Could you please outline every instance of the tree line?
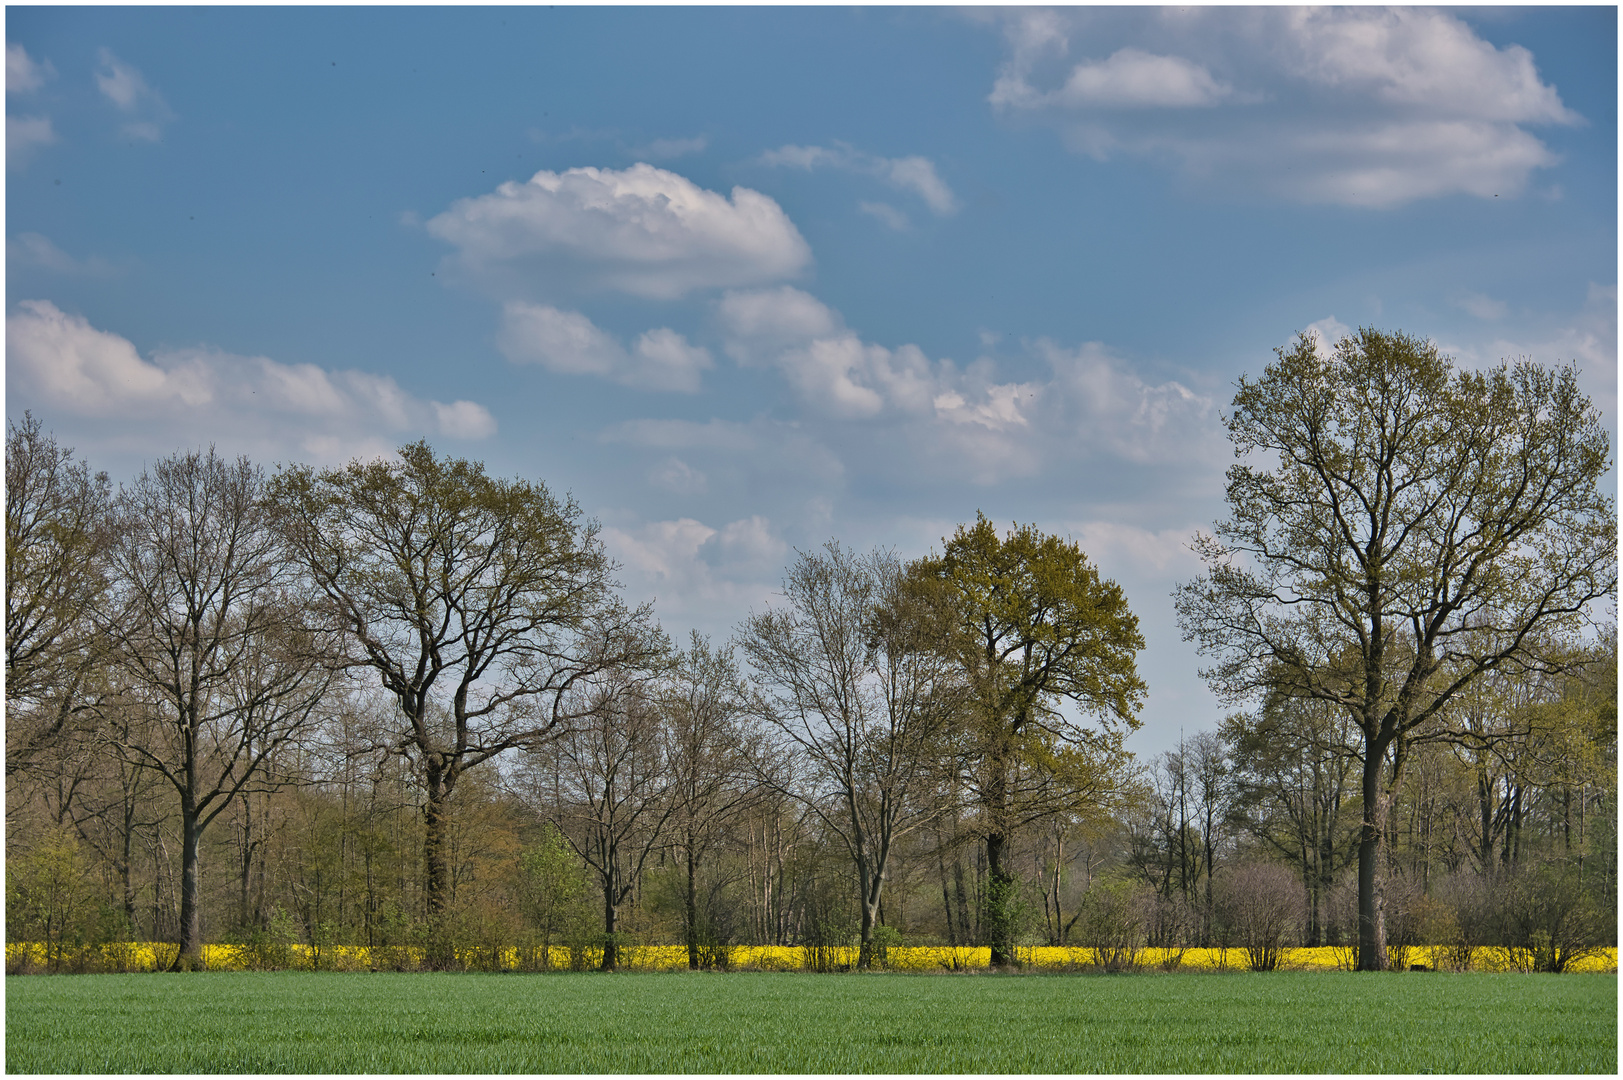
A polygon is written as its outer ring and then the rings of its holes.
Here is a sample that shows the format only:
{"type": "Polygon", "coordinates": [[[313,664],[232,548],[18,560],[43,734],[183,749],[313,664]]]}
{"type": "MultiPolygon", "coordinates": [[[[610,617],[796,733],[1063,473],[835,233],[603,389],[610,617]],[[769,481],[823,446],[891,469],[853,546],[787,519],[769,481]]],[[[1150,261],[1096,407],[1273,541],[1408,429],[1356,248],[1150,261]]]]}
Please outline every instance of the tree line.
{"type": "Polygon", "coordinates": [[[1022,943],[1084,944],[1129,955],[1140,945],[1345,943],[1363,968],[1384,968],[1411,946],[1538,942],[1551,966],[1608,940],[1615,922],[1616,633],[1590,624],[1594,605],[1616,596],[1615,506],[1599,489],[1610,447],[1572,372],[1525,365],[1463,373],[1418,340],[1364,330],[1327,355],[1305,339],[1238,392],[1228,424],[1241,462],[1229,471],[1230,518],[1194,543],[1209,569],[1175,596],[1184,632],[1217,662],[1206,677],[1240,711],[1145,764],[1124,749],[1147,691],[1135,668],[1143,640],[1126,598],[1072,540],[979,517],[920,560],[830,543],[795,556],[776,601],[745,618],[727,642],[671,641],[649,608],[624,602],[596,528],[572,499],[413,443],[392,459],[274,471],[200,450],[164,458],[118,489],[26,415],[7,437],[7,915],[10,940],[177,942],[176,967],[197,966],[205,939],[414,946],[430,967],[463,964],[469,946],[591,946],[609,969],[626,941],[682,941],[693,967],[724,964],[731,944],[857,945],[860,968],[900,941],[987,945],[1003,967],[1022,943]]]}

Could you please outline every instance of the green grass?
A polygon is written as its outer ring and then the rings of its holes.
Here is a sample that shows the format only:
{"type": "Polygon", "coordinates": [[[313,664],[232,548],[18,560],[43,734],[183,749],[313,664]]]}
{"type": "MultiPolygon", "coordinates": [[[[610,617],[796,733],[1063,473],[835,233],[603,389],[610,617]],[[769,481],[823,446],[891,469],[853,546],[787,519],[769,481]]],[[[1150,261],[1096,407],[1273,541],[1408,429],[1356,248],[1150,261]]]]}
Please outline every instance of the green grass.
{"type": "Polygon", "coordinates": [[[465,1072],[1038,1072],[1615,1072],[1618,1064],[1616,975],[1567,975],[1276,973],[1271,974],[1098,976],[707,974],[579,975],[204,973],[7,977],[5,1063],[8,1072],[465,1072]]]}

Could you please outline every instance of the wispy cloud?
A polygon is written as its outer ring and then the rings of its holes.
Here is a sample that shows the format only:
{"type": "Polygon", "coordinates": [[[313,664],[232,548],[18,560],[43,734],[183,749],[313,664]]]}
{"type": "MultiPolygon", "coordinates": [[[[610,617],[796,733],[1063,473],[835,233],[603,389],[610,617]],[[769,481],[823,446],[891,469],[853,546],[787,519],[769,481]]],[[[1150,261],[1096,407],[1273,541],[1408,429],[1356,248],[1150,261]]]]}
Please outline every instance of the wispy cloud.
{"type": "Polygon", "coordinates": [[[140,141],[156,142],[161,139],[163,126],[174,119],[174,115],[160,93],[148,84],[143,75],[134,67],[120,60],[105,46],[98,53],[99,65],[94,76],[97,87],[104,97],[127,118],[120,129],[123,136],[140,141]]]}
{"type": "Polygon", "coordinates": [[[73,277],[107,277],[118,273],[118,268],[101,256],[92,255],[82,259],[75,258],[62,250],[48,238],[39,233],[25,232],[7,241],[8,262],[18,266],[39,268],[56,274],[73,277]]]}
{"type": "Polygon", "coordinates": [[[958,198],[940,177],[933,162],[922,156],[888,158],[860,151],[846,143],[835,141],[831,147],[788,145],[763,153],[759,160],[763,165],[805,169],[829,168],[878,177],[893,187],[917,195],[936,215],[952,215],[961,207],[958,198]]]}
{"type": "Polygon", "coordinates": [[[49,61],[35,61],[21,44],[8,42],[6,48],[6,93],[11,94],[27,93],[42,87],[47,79],[55,77],[55,70],[49,61]]]}

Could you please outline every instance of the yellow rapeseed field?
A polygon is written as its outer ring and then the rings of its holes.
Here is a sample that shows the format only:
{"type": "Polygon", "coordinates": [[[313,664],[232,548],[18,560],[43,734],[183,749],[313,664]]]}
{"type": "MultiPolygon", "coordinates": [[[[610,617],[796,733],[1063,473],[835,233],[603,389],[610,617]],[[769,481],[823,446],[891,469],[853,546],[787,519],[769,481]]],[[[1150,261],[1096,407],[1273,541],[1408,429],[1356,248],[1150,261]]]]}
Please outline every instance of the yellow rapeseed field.
{"type": "MultiPolygon", "coordinates": [[[[377,950],[377,957],[366,946],[248,946],[221,944],[203,946],[203,963],[209,970],[243,970],[266,966],[308,970],[368,970],[378,967],[415,967],[423,961],[423,949],[402,947],[377,950]]],[[[735,946],[729,950],[727,967],[743,969],[787,971],[850,969],[858,959],[857,947],[735,946]]],[[[878,965],[893,971],[963,971],[988,968],[991,950],[983,946],[891,946],[878,965]]],[[[172,964],[177,946],[165,943],[115,943],[73,952],[74,968],[149,972],[172,964]]],[[[601,953],[589,947],[573,959],[569,948],[553,946],[544,964],[537,950],[502,949],[494,966],[488,950],[458,950],[457,959],[468,966],[512,970],[565,969],[597,966],[601,953]]],[[[1195,948],[1181,949],[1139,949],[1135,963],[1142,969],[1193,971],[1247,970],[1249,963],[1244,949],[1195,948]]],[[[1016,948],[1018,964],[1029,970],[1073,971],[1099,963],[1092,948],[1032,946],[1016,948]]],[[[634,971],[662,971],[686,969],[688,952],[682,945],[621,946],[621,966],[634,971]]],[[[1351,950],[1343,947],[1283,948],[1278,966],[1284,970],[1336,970],[1351,967],[1351,950]]],[[[46,969],[51,961],[44,943],[14,943],[6,946],[7,971],[46,969]]],[[[1468,966],[1475,971],[1512,971],[1521,968],[1511,951],[1501,946],[1472,949],[1468,966]]],[[[1617,972],[1618,950],[1607,947],[1574,963],[1568,970],[1584,972],[1617,972]]],[[[1452,950],[1422,946],[1409,949],[1408,962],[1448,968],[1452,950]]]]}

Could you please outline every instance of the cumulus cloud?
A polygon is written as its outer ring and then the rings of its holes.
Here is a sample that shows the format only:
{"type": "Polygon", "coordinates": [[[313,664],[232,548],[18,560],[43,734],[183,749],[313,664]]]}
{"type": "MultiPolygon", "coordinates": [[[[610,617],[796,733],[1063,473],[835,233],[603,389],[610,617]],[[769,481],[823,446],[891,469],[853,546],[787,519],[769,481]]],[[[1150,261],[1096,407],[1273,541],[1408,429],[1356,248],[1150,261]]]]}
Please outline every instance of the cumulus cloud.
{"type": "Polygon", "coordinates": [[[832,310],[808,294],[789,286],[773,290],[726,293],[717,307],[729,354],[746,362],[774,362],[804,402],[825,415],[849,419],[874,417],[889,407],[914,413],[928,409],[937,387],[937,374],[917,346],[906,345],[894,350],[862,341],[832,310]]]}
{"type": "Polygon", "coordinates": [[[355,453],[390,452],[401,438],[435,434],[458,439],[481,439],[495,433],[496,421],[483,406],[467,400],[446,404],[414,398],[389,377],[351,370],[333,371],[310,364],[284,364],[267,358],[240,356],[205,347],[159,350],[148,359],[127,338],[92,326],[84,317],[64,312],[47,300],[23,300],[7,321],[8,395],[47,414],[96,420],[96,429],[110,431],[134,424],[149,438],[158,429],[167,445],[151,448],[167,453],[175,440],[211,441],[263,455],[284,456],[291,453],[324,461],[343,460],[355,453]]]}
{"type": "Polygon", "coordinates": [[[105,46],[98,53],[99,65],[94,76],[98,90],[116,109],[127,117],[120,130],[125,137],[141,141],[157,142],[161,139],[163,125],[173,119],[173,114],[161,95],[147,83],[143,75],[132,66],[120,60],[105,46]]]}
{"type": "Polygon", "coordinates": [[[1177,382],[1148,383],[1097,342],[1068,350],[1046,340],[1032,344],[1032,351],[1051,370],[1048,379],[1009,381],[1000,379],[994,361],[983,357],[962,368],[950,359],[930,359],[915,344],[888,347],[864,340],[836,312],[801,290],[783,286],[772,290],[728,292],[718,304],[718,318],[729,354],[743,362],[775,365],[812,417],[888,428],[906,444],[909,461],[930,471],[956,470],[979,482],[1015,475],[1030,475],[1063,456],[1112,457],[1141,464],[1173,460],[1209,433],[1214,403],[1177,382]]]}
{"type": "Polygon", "coordinates": [[[734,611],[762,605],[770,596],[789,549],[769,519],[757,514],[727,523],[718,529],[692,518],[656,521],[629,527],[605,526],[601,535],[607,552],[621,565],[622,575],[632,593],[655,597],[664,618],[705,619],[718,608],[734,611]]]}
{"type": "Polygon", "coordinates": [[[1085,61],[1076,65],[1060,88],[1048,93],[1040,93],[1019,77],[1006,77],[993,86],[993,104],[1030,108],[1058,105],[1074,108],[1183,108],[1212,106],[1233,95],[1233,88],[1216,80],[1204,66],[1181,57],[1154,55],[1133,47],[1125,47],[1100,62],[1085,61]]]}
{"type": "Polygon", "coordinates": [[[921,156],[886,158],[861,151],[837,140],[832,147],[787,145],[764,153],[759,160],[766,165],[810,170],[825,167],[878,177],[894,188],[910,192],[920,198],[936,215],[951,215],[960,208],[959,200],[938,174],[933,162],[921,156]]]}
{"type": "Polygon", "coordinates": [[[1041,390],[1034,417],[1051,448],[1068,447],[1067,452],[1095,459],[1112,458],[1136,464],[1159,464],[1183,460],[1221,440],[1221,429],[1216,424],[1216,402],[1173,379],[1157,383],[1144,379],[1132,366],[1096,341],[1069,349],[1048,341],[1039,341],[1035,350],[1049,362],[1053,377],[1041,390]]]}
{"type": "Polygon", "coordinates": [[[468,400],[459,400],[447,405],[439,402],[431,402],[439,431],[448,437],[467,440],[481,440],[494,435],[498,427],[494,418],[484,406],[468,400]]]}
{"type": "Polygon", "coordinates": [[[559,173],[542,170],[525,183],[507,182],[488,195],[462,199],[427,223],[428,232],[456,248],[456,263],[506,298],[554,294],[579,288],[614,291],[651,299],[674,299],[698,290],[761,284],[798,275],[810,261],[809,247],[779,205],[768,196],[744,187],[734,187],[729,197],[704,189],[675,173],[642,162],[622,171],[586,167],[559,173]]]}
{"type": "Polygon", "coordinates": [[[1331,315],[1310,324],[1301,331],[1302,334],[1315,340],[1315,351],[1322,356],[1327,356],[1338,342],[1351,335],[1352,329],[1331,315]]]}
{"type": "Polygon", "coordinates": [[[514,363],[536,363],[555,373],[591,375],[608,378],[620,384],[647,389],[692,392],[700,389],[701,373],[714,365],[708,350],[691,345],[684,336],[664,327],[644,332],[629,350],[578,311],[565,311],[546,305],[510,301],[504,307],[497,347],[514,363]]]}
{"type": "Polygon", "coordinates": [[[1557,164],[1558,158],[1528,127],[1583,122],[1540,77],[1531,52],[1518,45],[1496,48],[1450,12],[1418,9],[1276,8],[1250,10],[1011,12],[1002,21],[1009,52],[988,98],[1005,115],[1030,116],[1058,127],[1071,148],[1102,160],[1124,155],[1174,162],[1188,179],[1237,191],[1260,190],[1297,201],[1381,208],[1451,194],[1510,197],[1524,191],[1532,171],[1557,164]],[[1071,58],[1072,36],[1097,50],[1091,57],[1071,58]]]}

